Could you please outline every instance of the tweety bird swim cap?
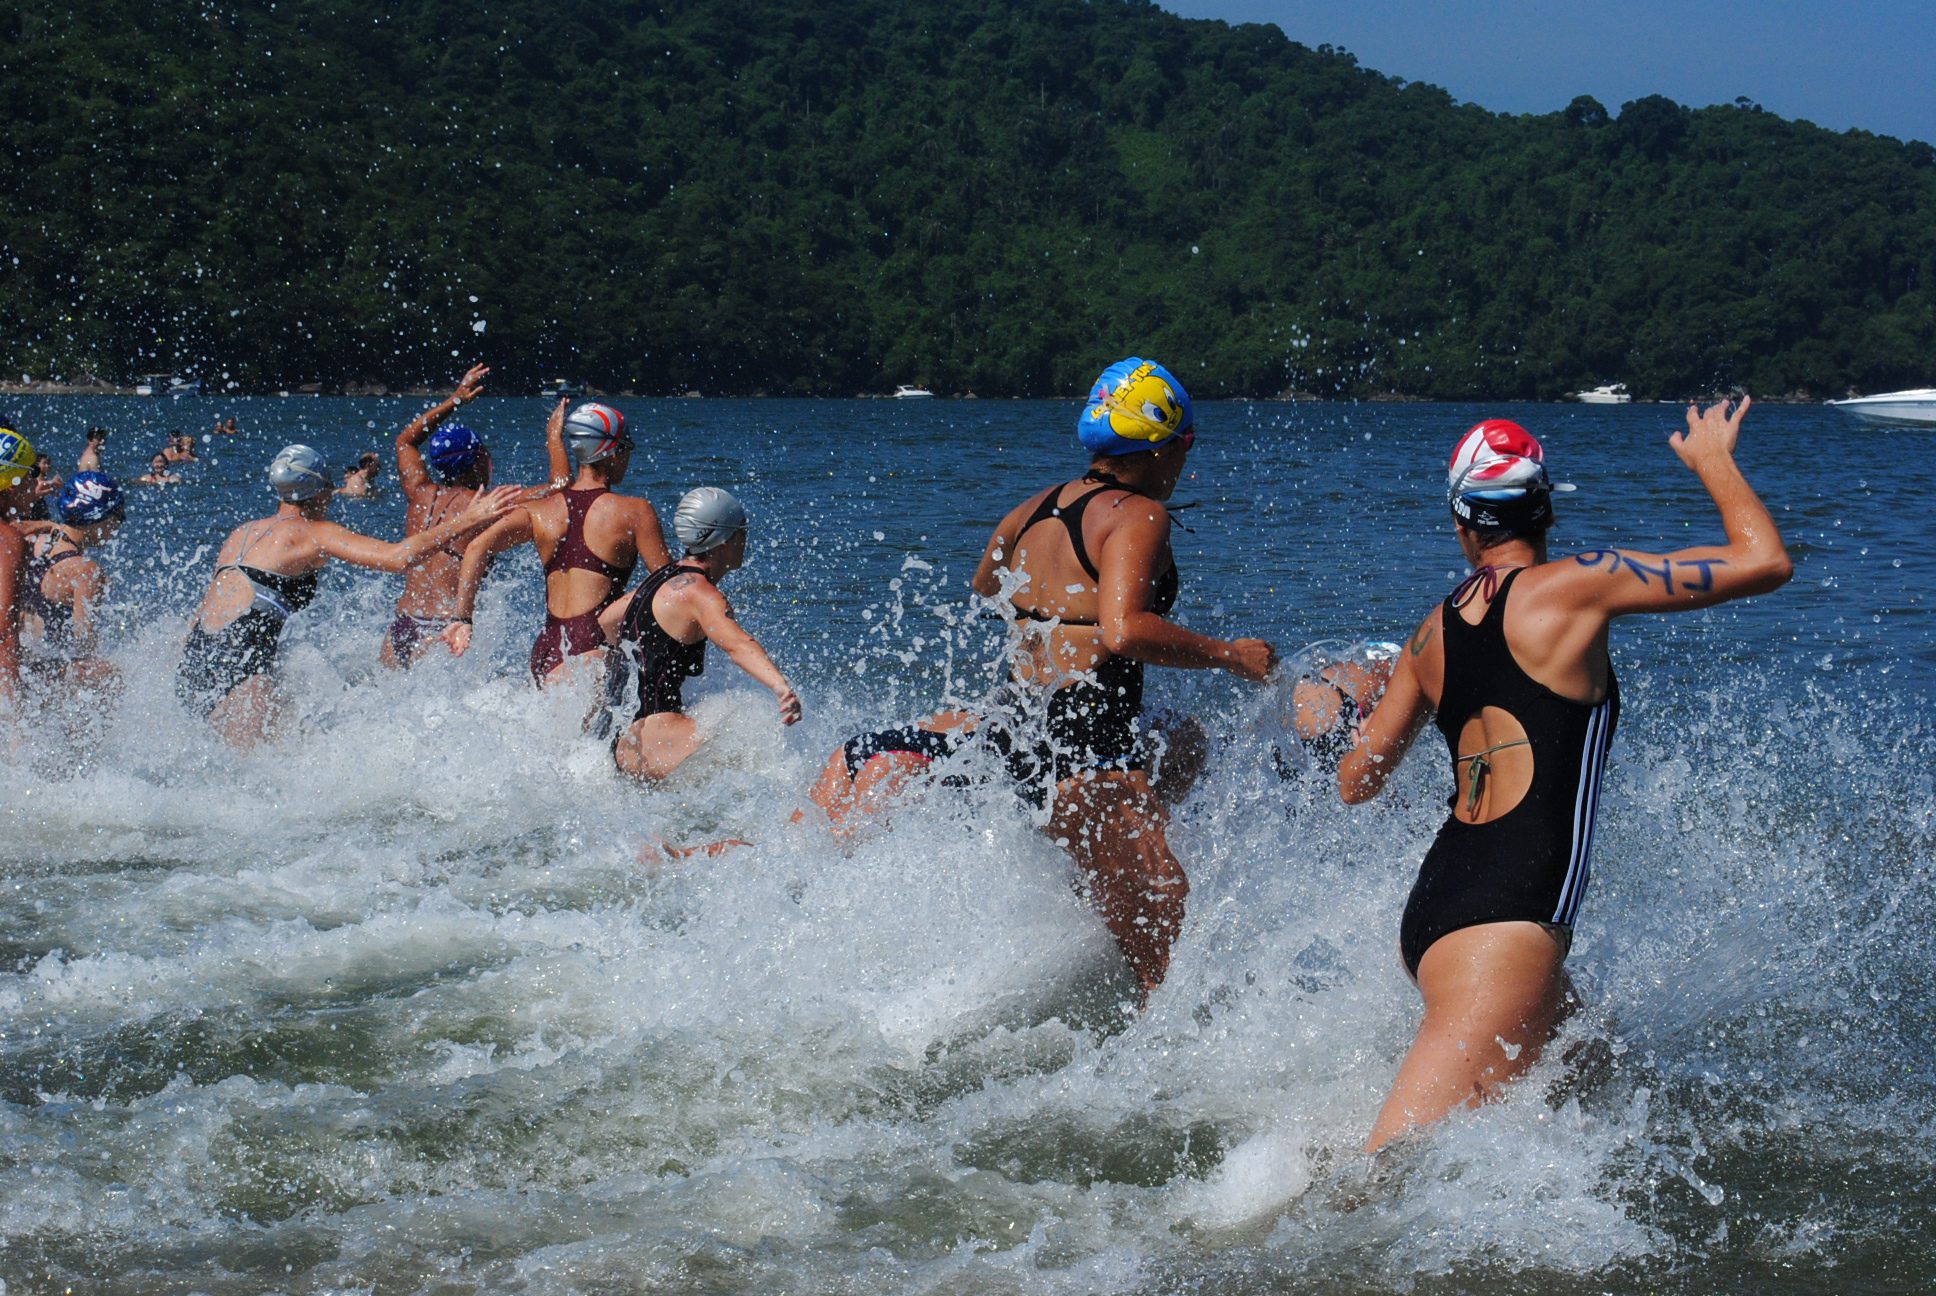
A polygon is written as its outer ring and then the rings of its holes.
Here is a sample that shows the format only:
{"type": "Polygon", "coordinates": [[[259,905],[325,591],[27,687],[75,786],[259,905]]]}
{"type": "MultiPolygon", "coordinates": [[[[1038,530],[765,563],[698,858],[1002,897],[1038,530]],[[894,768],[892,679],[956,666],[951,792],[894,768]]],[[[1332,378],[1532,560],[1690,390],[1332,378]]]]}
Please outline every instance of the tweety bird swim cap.
{"type": "Polygon", "coordinates": [[[1183,386],[1163,366],[1134,356],[1113,364],[1098,378],[1078,419],[1078,435],[1083,445],[1093,453],[1113,456],[1152,450],[1193,427],[1193,406],[1183,386]]]}
{"type": "Polygon", "coordinates": [[[291,502],[299,502],[311,499],[329,489],[331,485],[329,466],[317,450],[302,444],[292,444],[283,448],[272,461],[267,470],[268,481],[280,499],[291,502]]]}
{"type": "Polygon", "coordinates": [[[1452,514],[1462,523],[1481,530],[1512,530],[1543,527],[1552,521],[1551,494],[1554,490],[1572,490],[1572,485],[1554,485],[1546,470],[1541,443],[1518,424],[1506,419],[1488,419],[1472,427],[1455,447],[1448,470],[1448,492],[1452,514]]]}
{"type": "Polygon", "coordinates": [[[37,461],[37,457],[31,443],[22,435],[8,428],[0,427],[0,490],[17,485],[28,476],[37,461]]]}
{"type": "Polygon", "coordinates": [[[565,419],[563,433],[568,451],[575,467],[598,462],[632,446],[623,414],[614,408],[597,402],[589,402],[576,407],[565,419]]]}
{"type": "Polygon", "coordinates": [[[56,509],[61,520],[69,525],[86,526],[114,517],[125,516],[126,498],[118,483],[112,477],[97,471],[84,471],[78,473],[63,486],[56,499],[56,509]]]}
{"type": "Polygon", "coordinates": [[[697,554],[708,552],[731,539],[733,535],[745,531],[748,525],[748,517],[742,505],[731,493],[721,488],[706,486],[689,491],[679,502],[673,520],[675,534],[688,553],[697,554]]]}

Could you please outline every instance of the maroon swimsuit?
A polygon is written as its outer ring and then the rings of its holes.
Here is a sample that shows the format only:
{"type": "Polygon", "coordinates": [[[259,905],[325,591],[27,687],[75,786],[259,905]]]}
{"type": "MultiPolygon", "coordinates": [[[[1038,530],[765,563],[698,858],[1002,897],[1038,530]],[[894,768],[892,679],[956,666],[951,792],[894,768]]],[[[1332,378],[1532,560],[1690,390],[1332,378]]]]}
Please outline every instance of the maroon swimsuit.
{"type": "Polygon", "coordinates": [[[607,593],[597,605],[586,612],[564,619],[547,612],[546,622],[532,649],[530,669],[539,683],[569,656],[581,655],[604,647],[604,636],[597,617],[622,595],[636,562],[617,568],[591,550],[584,536],[585,521],[594,502],[610,491],[602,486],[589,490],[564,492],[568,515],[565,535],[544,567],[547,576],[558,571],[579,570],[599,573],[611,583],[607,593]]]}

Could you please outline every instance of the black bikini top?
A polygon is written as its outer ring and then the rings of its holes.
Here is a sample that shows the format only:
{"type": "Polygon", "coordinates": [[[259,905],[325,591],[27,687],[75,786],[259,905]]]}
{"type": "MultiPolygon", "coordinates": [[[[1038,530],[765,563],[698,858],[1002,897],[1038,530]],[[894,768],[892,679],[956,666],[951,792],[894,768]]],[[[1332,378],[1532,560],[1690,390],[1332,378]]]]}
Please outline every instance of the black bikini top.
{"type": "MultiPolygon", "coordinates": [[[[1096,489],[1082,494],[1066,505],[1057,505],[1060,487],[1047,494],[1018,532],[1016,542],[1038,523],[1052,519],[1060,521],[1067,532],[1073,555],[1092,581],[1100,581],[1100,572],[1087,550],[1082,531],[1082,519],[1089,503],[1099,496],[1113,490],[1141,494],[1110,474],[1092,470],[1080,480],[1100,483],[1096,489]]],[[[1151,593],[1149,611],[1160,616],[1166,615],[1174,608],[1180,592],[1180,577],[1174,561],[1155,581],[1151,593]]],[[[1057,621],[1062,625],[1081,626],[1097,624],[1094,620],[1055,616],[1016,604],[1016,611],[1024,618],[1037,621],[1057,621]]]]}
{"type": "Polygon", "coordinates": [[[245,540],[235,562],[217,566],[216,575],[232,569],[244,576],[253,588],[252,608],[259,607],[283,618],[309,605],[318,594],[322,568],[295,575],[270,571],[245,564],[242,560],[255,545],[285,519],[277,519],[245,540]]]}

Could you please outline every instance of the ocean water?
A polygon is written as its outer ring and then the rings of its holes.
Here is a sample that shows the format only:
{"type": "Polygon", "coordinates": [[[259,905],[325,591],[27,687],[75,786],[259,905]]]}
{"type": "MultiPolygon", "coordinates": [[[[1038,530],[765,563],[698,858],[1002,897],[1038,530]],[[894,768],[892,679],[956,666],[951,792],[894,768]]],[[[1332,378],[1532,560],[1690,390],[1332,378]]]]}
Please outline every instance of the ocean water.
{"type": "MultiPolygon", "coordinates": [[[[148,401],[68,398],[0,402],[0,413],[67,467],[89,423],[113,427],[109,466],[135,468],[161,432],[235,414],[244,435],[210,442],[182,488],[143,492],[104,561],[115,584],[105,622],[126,695],[85,711],[47,707],[0,771],[0,1279],[6,1293],[1358,1293],[1925,1292],[1936,1278],[1936,1013],[1931,1000],[1932,856],[1936,444],[1927,432],[1862,430],[1831,410],[1766,405],[1750,415],[1739,457],[1784,527],[1797,577],[1775,595],[1698,614],[1622,622],[1613,643],[1626,700],[1571,967],[1586,1006],[1509,1099],[1447,1120],[1420,1146],[1375,1167],[1356,1154],[1419,1016],[1393,948],[1403,899],[1451,785],[1437,742],[1424,740],[1382,801],[1352,809],[1273,772],[1283,693],[1219,675],[1152,670],[1151,701],[1196,711],[1218,742],[1172,833],[1194,888],[1170,977],[1143,1015],[1064,858],[997,789],[931,795],[845,852],[788,818],[825,755],[847,734],[982,694],[1000,641],[964,589],[991,523],[1028,491],[1079,471],[1071,402],[621,402],[642,442],[626,485],[669,509],[690,485],[729,485],[754,514],[752,556],[726,590],[805,697],[807,721],[782,731],[768,696],[716,655],[687,694],[717,738],[675,781],[646,792],[622,783],[578,732],[578,705],[524,678],[541,592],[529,550],[499,564],[469,657],[393,676],[374,665],[396,582],[340,568],[285,639],[299,725],[283,744],[238,758],[172,701],[178,638],[228,528],[268,509],[259,471],[283,442],[384,451],[415,400],[148,401]],[[642,865],[652,841],[752,840],[719,859],[642,865]]],[[[1462,571],[1440,494],[1444,453],[1477,416],[1504,411],[1538,433],[1567,481],[1555,548],[1682,546],[1720,537],[1712,507],[1666,445],[1673,407],[1230,404],[1204,405],[1176,540],[1186,625],[1278,643],[1403,637],[1462,571]]],[[[465,411],[512,480],[540,476],[543,404],[490,398],[465,411]]],[[[395,537],[403,508],[390,476],[379,499],[334,506],[346,525],[395,537]]]]}

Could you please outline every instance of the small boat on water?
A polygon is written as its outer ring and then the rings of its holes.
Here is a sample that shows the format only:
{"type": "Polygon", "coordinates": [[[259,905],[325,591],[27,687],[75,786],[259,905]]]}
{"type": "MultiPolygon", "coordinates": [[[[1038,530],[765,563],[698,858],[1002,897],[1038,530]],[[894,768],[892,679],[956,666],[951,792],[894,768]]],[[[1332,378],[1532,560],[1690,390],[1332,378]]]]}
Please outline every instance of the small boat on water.
{"type": "Polygon", "coordinates": [[[553,399],[575,399],[584,396],[584,385],[564,378],[553,378],[542,384],[539,393],[541,397],[553,399]]]}
{"type": "Polygon", "coordinates": [[[931,390],[915,385],[902,384],[897,386],[892,398],[899,399],[930,399],[935,395],[931,390]]]}
{"type": "Polygon", "coordinates": [[[198,396],[202,394],[202,380],[170,374],[152,374],[139,377],[133,389],[136,396],[198,396]]]}
{"type": "Polygon", "coordinates": [[[1631,397],[1624,383],[1610,383],[1587,390],[1573,393],[1573,398],[1579,402],[1591,404],[1623,404],[1631,402],[1631,397]]]}
{"type": "Polygon", "coordinates": [[[1936,388],[1924,388],[1830,401],[1826,403],[1866,422],[1900,426],[1936,426],[1936,388]]]}

